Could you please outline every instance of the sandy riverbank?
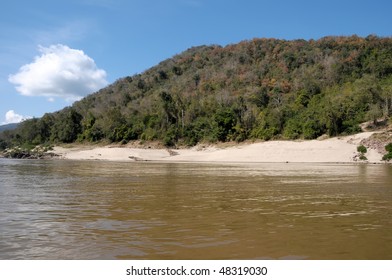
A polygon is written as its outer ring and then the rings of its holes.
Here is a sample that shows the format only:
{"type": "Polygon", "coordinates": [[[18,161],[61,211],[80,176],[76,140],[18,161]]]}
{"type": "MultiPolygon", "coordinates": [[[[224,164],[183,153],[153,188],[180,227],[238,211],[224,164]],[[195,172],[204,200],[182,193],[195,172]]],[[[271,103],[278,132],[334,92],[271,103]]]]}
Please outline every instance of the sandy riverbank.
{"type": "MultiPolygon", "coordinates": [[[[339,137],[322,140],[300,141],[271,141],[248,144],[242,144],[225,147],[215,146],[198,146],[188,149],[146,149],[140,148],[111,146],[99,147],[89,147],[84,146],[70,148],[56,147],[53,152],[59,155],[62,159],[81,160],[98,160],[121,161],[157,161],[180,162],[272,162],[337,163],[350,163],[355,162],[355,155],[358,155],[357,148],[361,141],[371,136],[374,132],[366,132],[358,134],[344,137],[339,137]]],[[[369,163],[381,163],[382,154],[373,149],[368,149],[366,155],[369,163]]]]}

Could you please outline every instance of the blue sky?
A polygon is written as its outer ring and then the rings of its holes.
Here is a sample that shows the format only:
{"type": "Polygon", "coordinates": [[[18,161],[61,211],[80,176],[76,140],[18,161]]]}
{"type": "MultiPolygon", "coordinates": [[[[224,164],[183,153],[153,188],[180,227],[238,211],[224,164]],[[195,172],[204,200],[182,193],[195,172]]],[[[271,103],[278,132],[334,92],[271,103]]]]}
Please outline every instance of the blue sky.
{"type": "Polygon", "coordinates": [[[392,36],[392,0],[330,0],[326,1],[306,0],[142,0],[69,0],[65,1],[43,0],[12,0],[2,5],[0,12],[0,124],[18,121],[27,117],[40,117],[45,113],[59,110],[77,100],[122,77],[140,73],[162,61],[193,46],[214,44],[225,45],[254,38],[307,39],[316,39],[330,35],[353,35],[366,36],[370,34],[386,37],[392,36]]]}

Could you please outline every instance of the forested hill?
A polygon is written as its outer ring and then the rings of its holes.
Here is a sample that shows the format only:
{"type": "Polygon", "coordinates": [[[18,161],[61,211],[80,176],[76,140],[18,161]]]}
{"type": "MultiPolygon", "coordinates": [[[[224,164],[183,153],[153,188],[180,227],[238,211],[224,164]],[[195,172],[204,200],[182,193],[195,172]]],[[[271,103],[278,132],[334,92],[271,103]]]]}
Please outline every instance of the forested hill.
{"type": "Polygon", "coordinates": [[[255,39],[223,47],[215,45],[195,47],[164,61],[141,74],[120,79],[109,86],[58,112],[44,115],[41,119],[26,120],[17,130],[2,135],[3,143],[21,144],[25,143],[66,142],[82,141],[91,142],[106,140],[124,143],[131,140],[162,140],[165,145],[187,144],[193,145],[201,141],[241,141],[247,139],[312,139],[324,134],[334,135],[355,133],[360,130],[358,123],[390,117],[392,110],[392,38],[366,37],[327,37],[317,40],[299,40],[255,39]]]}

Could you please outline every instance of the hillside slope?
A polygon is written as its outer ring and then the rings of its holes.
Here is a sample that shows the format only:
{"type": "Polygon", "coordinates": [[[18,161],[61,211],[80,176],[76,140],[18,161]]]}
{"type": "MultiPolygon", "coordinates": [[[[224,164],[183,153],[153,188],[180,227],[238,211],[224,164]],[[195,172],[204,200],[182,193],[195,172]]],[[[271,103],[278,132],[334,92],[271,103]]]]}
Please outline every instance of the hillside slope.
{"type": "Polygon", "coordinates": [[[392,38],[365,37],[346,37],[326,37],[319,40],[299,40],[255,39],[223,47],[215,45],[195,47],[164,61],[141,74],[123,78],[61,111],[26,121],[15,131],[2,136],[4,142],[15,144],[22,143],[68,142],[81,141],[92,142],[104,140],[115,142],[127,142],[131,140],[159,140],[168,146],[179,144],[194,145],[201,141],[240,141],[251,138],[262,139],[314,139],[326,133],[330,136],[360,132],[359,123],[389,117],[392,111],[392,38]]]}

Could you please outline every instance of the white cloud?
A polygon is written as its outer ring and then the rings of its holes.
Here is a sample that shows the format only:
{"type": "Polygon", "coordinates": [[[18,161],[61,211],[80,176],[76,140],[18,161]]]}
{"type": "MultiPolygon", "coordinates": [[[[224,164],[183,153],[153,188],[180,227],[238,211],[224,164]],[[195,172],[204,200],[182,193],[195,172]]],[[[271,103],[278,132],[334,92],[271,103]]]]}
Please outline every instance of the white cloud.
{"type": "Polygon", "coordinates": [[[5,122],[3,122],[3,124],[16,123],[18,123],[26,119],[31,118],[32,117],[26,117],[18,114],[13,110],[9,110],[5,115],[5,122]]]}
{"type": "Polygon", "coordinates": [[[81,50],[72,49],[65,45],[57,44],[46,48],[41,46],[39,48],[41,55],[34,58],[33,62],[25,65],[20,68],[18,73],[9,76],[8,81],[16,85],[16,90],[23,95],[28,96],[42,96],[47,97],[50,102],[57,98],[61,98],[70,102],[78,100],[91,93],[107,85],[106,76],[106,72],[96,66],[95,62],[81,50]]]}

